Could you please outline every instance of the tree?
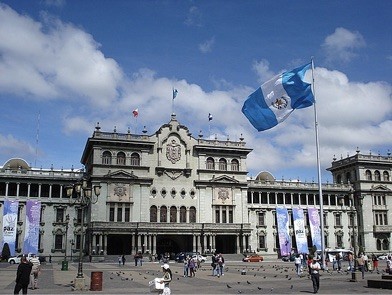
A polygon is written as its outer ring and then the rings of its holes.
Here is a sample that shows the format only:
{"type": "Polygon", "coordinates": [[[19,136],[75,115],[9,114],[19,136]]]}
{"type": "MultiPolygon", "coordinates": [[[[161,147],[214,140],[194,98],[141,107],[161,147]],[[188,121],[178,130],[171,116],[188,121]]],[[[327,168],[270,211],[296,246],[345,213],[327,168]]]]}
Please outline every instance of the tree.
{"type": "Polygon", "coordinates": [[[8,243],[5,243],[3,247],[2,252],[1,258],[4,260],[8,261],[8,260],[11,256],[10,248],[9,247],[8,243]]]}

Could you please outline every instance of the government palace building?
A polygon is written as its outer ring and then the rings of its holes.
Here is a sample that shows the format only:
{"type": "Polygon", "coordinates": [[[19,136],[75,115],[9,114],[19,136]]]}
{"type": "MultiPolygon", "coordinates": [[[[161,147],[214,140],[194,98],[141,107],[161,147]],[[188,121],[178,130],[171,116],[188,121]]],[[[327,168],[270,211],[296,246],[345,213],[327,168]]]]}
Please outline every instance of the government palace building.
{"type": "Polygon", "coordinates": [[[52,257],[77,256],[81,245],[86,256],[131,255],[137,252],[154,254],[188,252],[212,253],[216,251],[225,254],[255,252],[265,256],[278,258],[280,254],[276,216],[276,207],[287,207],[290,219],[289,232],[292,239],[292,251],[297,251],[293,225],[292,208],[303,208],[305,229],[309,250],[313,247],[309,225],[308,208],[322,209],[325,248],[343,248],[370,253],[391,253],[392,213],[392,158],[390,152],[386,155],[362,154],[358,149],[355,155],[334,159],[328,169],[332,174],[334,183],[322,183],[322,198],[319,198],[319,183],[282,180],[278,180],[268,172],[260,172],[255,178],[248,176],[246,158],[252,151],[241,137],[238,141],[211,139],[205,139],[201,133],[193,137],[188,128],[177,121],[176,115],[172,114],[169,122],[150,135],[144,130],[141,134],[111,132],[102,131],[99,122],[81,154],[82,169],[32,168],[24,159],[14,158],[0,166],[0,222],[3,222],[4,200],[19,200],[15,250],[17,255],[23,253],[23,239],[26,229],[26,200],[37,200],[41,202],[38,247],[38,254],[52,257]],[[82,180],[91,188],[101,187],[98,197],[92,189],[91,202],[85,204],[78,201],[86,186],[78,193],[74,185],[82,180]]]}

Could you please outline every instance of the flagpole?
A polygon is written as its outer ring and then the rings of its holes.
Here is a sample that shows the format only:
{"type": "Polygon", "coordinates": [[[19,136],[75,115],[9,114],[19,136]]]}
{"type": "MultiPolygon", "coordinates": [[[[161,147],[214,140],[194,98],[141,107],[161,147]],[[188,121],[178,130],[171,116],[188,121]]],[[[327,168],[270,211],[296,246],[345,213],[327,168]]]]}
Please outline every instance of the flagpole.
{"type": "Polygon", "coordinates": [[[319,145],[318,126],[317,112],[317,108],[316,106],[317,102],[315,90],[314,67],[314,63],[313,58],[311,58],[312,74],[312,88],[314,99],[314,112],[315,130],[316,152],[317,159],[318,179],[319,192],[320,220],[321,243],[321,250],[322,266],[324,270],[325,268],[325,245],[324,226],[324,222],[323,199],[322,189],[321,176],[320,153],[319,145]]]}

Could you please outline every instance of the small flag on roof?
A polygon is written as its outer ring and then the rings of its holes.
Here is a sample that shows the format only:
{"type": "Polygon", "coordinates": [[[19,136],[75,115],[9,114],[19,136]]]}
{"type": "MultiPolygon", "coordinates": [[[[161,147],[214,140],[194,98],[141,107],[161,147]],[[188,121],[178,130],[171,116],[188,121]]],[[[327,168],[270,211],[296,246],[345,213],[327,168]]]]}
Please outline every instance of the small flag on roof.
{"type": "Polygon", "coordinates": [[[209,112],[208,119],[210,122],[213,118],[212,114],[210,113],[209,112]]]}
{"type": "Polygon", "coordinates": [[[173,88],[173,101],[175,99],[178,93],[178,90],[173,88]]]}
{"type": "Polygon", "coordinates": [[[138,113],[138,109],[136,109],[132,111],[132,113],[134,117],[138,117],[139,111],[138,113]]]}

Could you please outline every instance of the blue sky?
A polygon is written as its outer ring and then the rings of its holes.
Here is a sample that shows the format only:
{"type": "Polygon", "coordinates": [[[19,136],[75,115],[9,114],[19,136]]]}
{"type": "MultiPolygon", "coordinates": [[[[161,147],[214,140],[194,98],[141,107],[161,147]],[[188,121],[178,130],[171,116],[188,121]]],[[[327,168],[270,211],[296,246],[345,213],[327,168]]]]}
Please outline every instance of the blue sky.
{"type": "Polygon", "coordinates": [[[390,30],[392,1],[304,1],[134,1],[116,0],[86,1],[46,0],[34,1],[10,0],[0,2],[0,166],[12,157],[19,157],[36,167],[81,168],[80,159],[86,141],[98,121],[103,131],[112,131],[116,125],[118,132],[126,133],[128,128],[139,134],[145,124],[149,135],[170,120],[172,88],[179,89],[175,103],[175,112],[180,123],[187,126],[195,137],[202,129],[204,136],[236,140],[243,134],[248,147],[254,148],[248,159],[249,176],[255,176],[261,171],[269,171],[278,179],[299,179],[303,181],[317,181],[317,172],[313,108],[295,111],[286,121],[267,131],[257,133],[240,111],[248,95],[274,75],[309,62],[314,56],[315,66],[315,83],[320,143],[320,157],[323,182],[332,181],[331,174],[324,169],[329,167],[334,156],[338,158],[353,155],[358,147],[362,153],[385,154],[392,149],[392,35],[390,30]],[[131,114],[136,107],[140,110],[137,120],[131,114]],[[208,113],[213,114],[213,120],[208,122],[208,113]]]}

